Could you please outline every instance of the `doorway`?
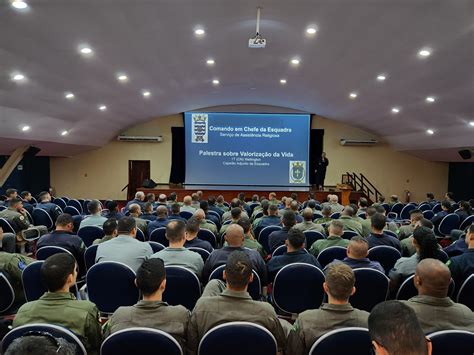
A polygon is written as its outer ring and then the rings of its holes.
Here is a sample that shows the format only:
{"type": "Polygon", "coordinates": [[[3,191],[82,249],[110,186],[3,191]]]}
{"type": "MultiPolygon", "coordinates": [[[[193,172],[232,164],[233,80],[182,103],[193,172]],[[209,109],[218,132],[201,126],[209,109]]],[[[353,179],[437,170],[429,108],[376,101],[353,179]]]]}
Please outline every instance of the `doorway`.
{"type": "Polygon", "coordinates": [[[142,184],[145,179],[150,179],[150,160],[129,160],[129,164],[128,169],[129,173],[128,188],[127,198],[129,200],[133,199],[135,193],[138,188],[142,187],[142,184]]]}

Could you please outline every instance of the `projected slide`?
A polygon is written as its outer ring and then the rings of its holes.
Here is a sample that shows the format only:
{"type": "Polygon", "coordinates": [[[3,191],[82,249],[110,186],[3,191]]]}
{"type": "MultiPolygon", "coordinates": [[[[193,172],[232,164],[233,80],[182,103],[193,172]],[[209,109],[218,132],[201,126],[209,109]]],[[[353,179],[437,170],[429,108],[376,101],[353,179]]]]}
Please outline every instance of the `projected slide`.
{"type": "Polygon", "coordinates": [[[275,186],[308,186],[308,158],[310,119],[310,115],[290,114],[269,114],[215,113],[185,112],[186,179],[186,184],[209,185],[275,186]]]}

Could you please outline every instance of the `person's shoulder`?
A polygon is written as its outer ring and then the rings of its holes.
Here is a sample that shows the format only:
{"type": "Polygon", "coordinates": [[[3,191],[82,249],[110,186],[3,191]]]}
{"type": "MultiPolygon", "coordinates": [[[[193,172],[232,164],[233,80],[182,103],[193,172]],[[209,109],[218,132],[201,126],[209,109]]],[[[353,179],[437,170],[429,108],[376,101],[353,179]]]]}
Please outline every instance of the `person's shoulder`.
{"type": "Polygon", "coordinates": [[[37,305],[38,301],[38,300],[34,301],[31,301],[24,304],[18,309],[16,316],[16,318],[22,314],[25,313],[29,312],[37,305]]]}
{"type": "Polygon", "coordinates": [[[188,309],[181,305],[177,305],[173,306],[169,305],[166,307],[167,311],[172,312],[175,320],[177,319],[186,320],[190,317],[191,312],[188,309]]]}
{"type": "Polygon", "coordinates": [[[98,312],[97,308],[95,304],[89,301],[85,300],[75,300],[68,303],[68,306],[82,311],[86,311],[94,314],[98,312]]]}
{"type": "Polygon", "coordinates": [[[357,308],[353,308],[353,312],[359,317],[364,319],[367,320],[370,314],[370,313],[364,310],[359,309],[357,308]]]}

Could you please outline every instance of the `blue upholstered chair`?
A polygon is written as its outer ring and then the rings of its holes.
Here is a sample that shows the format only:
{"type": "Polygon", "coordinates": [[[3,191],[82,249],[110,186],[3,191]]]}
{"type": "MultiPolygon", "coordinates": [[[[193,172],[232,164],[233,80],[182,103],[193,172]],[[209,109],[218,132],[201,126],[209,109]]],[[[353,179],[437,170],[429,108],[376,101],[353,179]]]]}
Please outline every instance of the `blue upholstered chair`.
{"type": "Polygon", "coordinates": [[[460,223],[460,216],[454,213],[450,214],[446,215],[441,221],[438,227],[438,230],[441,235],[445,236],[450,234],[453,229],[457,229],[459,227],[460,223]]]}
{"type": "Polygon", "coordinates": [[[360,268],[354,270],[355,278],[355,284],[356,290],[355,294],[351,296],[349,301],[353,307],[370,312],[374,306],[386,300],[389,290],[389,278],[381,272],[377,270],[369,268],[360,268]]]}
{"type": "Polygon", "coordinates": [[[343,354],[366,355],[371,354],[372,346],[371,339],[367,328],[350,327],[348,328],[342,328],[330,331],[322,336],[314,343],[309,352],[309,355],[328,355],[343,354]]]}
{"type": "Polygon", "coordinates": [[[87,247],[91,246],[94,240],[103,238],[105,235],[103,229],[97,226],[84,226],[78,230],[78,235],[83,241],[86,246],[87,247]]]}
{"type": "Polygon", "coordinates": [[[304,231],[304,233],[306,240],[306,249],[309,249],[311,246],[316,240],[325,239],[325,236],[321,233],[317,231],[311,230],[306,230],[308,231],[304,231]]]}
{"type": "Polygon", "coordinates": [[[210,253],[206,250],[202,248],[196,247],[189,247],[188,249],[199,254],[203,260],[204,264],[210,255],[210,253]]]}
{"type": "Polygon", "coordinates": [[[166,238],[166,227],[159,227],[161,228],[154,229],[151,233],[149,237],[149,240],[152,241],[157,242],[165,246],[166,248],[169,244],[169,242],[166,238]]]}
{"type": "Polygon", "coordinates": [[[368,257],[370,260],[379,262],[387,273],[393,268],[397,260],[401,258],[400,252],[394,247],[381,245],[382,246],[376,246],[370,249],[369,250],[368,257]]]}
{"type": "Polygon", "coordinates": [[[201,286],[199,278],[191,271],[183,267],[177,266],[165,266],[166,274],[166,288],[163,295],[163,300],[171,305],[181,305],[187,308],[191,311],[194,307],[201,294],[201,286]]]}
{"type": "Polygon", "coordinates": [[[349,230],[344,230],[343,233],[342,238],[345,239],[350,240],[352,237],[360,235],[357,232],[349,230]]]}
{"type": "Polygon", "coordinates": [[[332,246],[321,251],[317,257],[317,258],[319,262],[323,268],[336,259],[339,260],[343,260],[347,255],[347,250],[345,247],[337,246],[332,246]]]}
{"type": "Polygon", "coordinates": [[[72,216],[77,216],[81,215],[80,211],[75,207],[73,206],[66,206],[63,212],[68,214],[72,216]]]}
{"type": "Polygon", "coordinates": [[[40,270],[42,265],[45,261],[37,261],[30,264],[23,270],[22,275],[22,280],[25,297],[28,302],[34,301],[39,299],[47,290],[46,286],[42,282],[40,274],[40,270]]]}
{"type": "Polygon", "coordinates": [[[166,248],[165,247],[163,244],[153,241],[148,241],[153,251],[153,253],[156,253],[166,248]]]}
{"type": "Polygon", "coordinates": [[[60,253],[66,253],[72,256],[73,256],[69,251],[64,248],[56,246],[45,246],[38,249],[37,248],[36,255],[36,259],[39,260],[45,260],[49,257],[55,254],[60,253]]]}
{"type": "Polygon", "coordinates": [[[83,205],[82,204],[79,200],[75,199],[71,199],[67,202],[67,206],[71,206],[75,208],[82,214],[84,213],[83,209],[83,205]]]}
{"type": "Polygon", "coordinates": [[[458,330],[444,330],[442,331],[435,332],[428,335],[432,343],[432,355],[444,355],[448,354],[465,355],[470,355],[474,354],[474,333],[466,331],[458,330]]]}
{"type": "Polygon", "coordinates": [[[268,241],[269,243],[269,236],[272,232],[281,230],[282,228],[279,226],[273,225],[265,227],[261,230],[259,234],[258,239],[259,242],[266,251],[267,253],[271,253],[270,247],[268,241]]]}
{"type": "Polygon", "coordinates": [[[474,274],[471,274],[464,282],[461,286],[458,293],[457,298],[457,302],[463,304],[467,306],[474,312],[474,274]]]}
{"type": "Polygon", "coordinates": [[[234,355],[268,355],[277,353],[278,349],[276,340],[270,331],[258,324],[247,322],[231,322],[219,325],[209,330],[201,339],[198,350],[198,355],[215,355],[219,354],[234,355]]]}
{"type": "Polygon", "coordinates": [[[213,232],[207,229],[200,229],[197,235],[198,238],[209,242],[213,248],[216,248],[217,243],[216,238],[216,237],[213,232]]]}
{"type": "Polygon", "coordinates": [[[8,311],[13,304],[15,300],[15,294],[12,286],[8,279],[3,272],[0,272],[0,314],[2,314],[8,311]]]}
{"type": "Polygon", "coordinates": [[[95,263],[96,256],[97,252],[98,244],[94,245],[88,246],[84,254],[84,258],[86,270],[89,270],[95,263]]]}
{"type": "Polygon", "coordinates": [[[39,208],[34,208],[33,211],[32,217],[36,225],[41,225],[46,226],[48,230],[52,230],[54,226],[54,223],[51,217],[47,211],[43,209],[39,208]]]}

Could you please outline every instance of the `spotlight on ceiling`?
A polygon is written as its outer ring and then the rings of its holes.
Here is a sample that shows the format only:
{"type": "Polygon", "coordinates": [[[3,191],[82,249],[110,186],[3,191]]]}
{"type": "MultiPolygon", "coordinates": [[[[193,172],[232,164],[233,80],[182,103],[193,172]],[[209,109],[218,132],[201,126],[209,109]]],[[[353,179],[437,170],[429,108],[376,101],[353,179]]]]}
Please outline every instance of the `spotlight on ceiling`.
{"type": "Polygon", "coordinates": [[[28,4],[24,1],[20,0],[13,0],[10,5],[16,9],[22,10],[28,8],[28,4]]]}

